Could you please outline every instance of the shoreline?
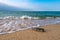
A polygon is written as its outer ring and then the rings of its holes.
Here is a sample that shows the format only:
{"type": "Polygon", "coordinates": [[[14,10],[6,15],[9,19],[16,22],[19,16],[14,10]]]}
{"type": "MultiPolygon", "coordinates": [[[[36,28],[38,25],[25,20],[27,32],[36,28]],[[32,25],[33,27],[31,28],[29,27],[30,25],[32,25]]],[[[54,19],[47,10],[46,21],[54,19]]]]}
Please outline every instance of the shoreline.
{"type": "Polygon", "coordinates": [[[22,31],[20,31],[13,33],[2,35],[0,35],[0,39],[3,40],[60,40],[60,24],[55,24],[57,25],[49,25],[42,27],[47,31],[45,32],[38,32],[30,29],[22,31]]]}
{"type": "Polygon", "coordinates": [[[0,20],[0,34],[8,33],[12,33],[17,31],[29,29],[37,27],[40,27],[48,25],[60,23],[60,18],[58,19],[53,19],[49,20],[51,19],[47,20],[37,20],[33,19],[35,20],[29,19],[20,19],[17,17],[18,18],[13,17],[15,18],[10,17],[0,20]]]}

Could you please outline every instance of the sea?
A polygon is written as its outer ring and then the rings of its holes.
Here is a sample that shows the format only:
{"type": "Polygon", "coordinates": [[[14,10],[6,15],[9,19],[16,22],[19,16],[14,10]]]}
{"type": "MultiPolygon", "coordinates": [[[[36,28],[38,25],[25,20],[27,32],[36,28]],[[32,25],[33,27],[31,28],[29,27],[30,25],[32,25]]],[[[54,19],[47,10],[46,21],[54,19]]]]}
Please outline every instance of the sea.
{"type": "Polygon", "coordinates": [[[32,28],[40,27],[48,25],[60,23],[60,11],[0,11],[0,34],[4,34],[11,33],[18,31],[25,30],[32,28]],[[50,19],[48,20],[47,18],[46,20],[44,19],[39,20],[41,19],[37,20],[39,19],[36,20],[34,19],[30,20],[32,19],[24,20],[18,19],[23,16],[24,16],[31,18],[29,17],[58,17],[56,18],[50,19]],[[12,16],[12,17],[11,18],[11,16],[12,16]],[[2,19],[1,20],[1,18],[2,18],[2,19]],[[13,18],[13,19],[12,20],[12,18],[13,18]]]}
{"type": "Polygon", "coordinates": [[[60,11],[0,11],[0,17],[11,16],[18,16],[18,17],[26,15],[29,16],[34,17],[47,16],[49,17],[54,16],[60,17],[60,11]]]}

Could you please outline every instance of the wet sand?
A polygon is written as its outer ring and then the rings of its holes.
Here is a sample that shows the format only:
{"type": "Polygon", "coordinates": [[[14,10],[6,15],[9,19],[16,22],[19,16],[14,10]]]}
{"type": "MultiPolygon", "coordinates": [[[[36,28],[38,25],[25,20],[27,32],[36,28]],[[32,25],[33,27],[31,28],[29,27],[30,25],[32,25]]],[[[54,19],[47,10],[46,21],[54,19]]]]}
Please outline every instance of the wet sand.
{"type": "Polygon", "coordinates": [[[42,27],[47,31],[45,32],[38,32],[31,29],[20,31],[14,33],[8,34],[0,35],[0,40],[60,40],[60,24],[56,24],[54,25],[50,25],[42,27]]]}

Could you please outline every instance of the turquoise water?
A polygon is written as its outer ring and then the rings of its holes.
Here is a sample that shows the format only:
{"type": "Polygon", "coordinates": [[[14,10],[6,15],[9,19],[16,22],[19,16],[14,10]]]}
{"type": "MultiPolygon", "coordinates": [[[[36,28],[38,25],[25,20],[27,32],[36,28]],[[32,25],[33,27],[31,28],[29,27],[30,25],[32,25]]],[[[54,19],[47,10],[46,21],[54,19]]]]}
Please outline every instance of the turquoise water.
{"type": "Polygon", "coordinates": [[[37,16],[35,17],[44,16],[60,16],[60,11],[0,11],[0,17],[3,16],[1,17],[6,16],[25,16],[23,15],[32,16],[37,16]]]}
{"type": "MultiPolygon", "coordinates": [[[[0,25],[1,23],[0,28],[0,34],[4,34],[11,33],[18,31],[24,30],[32,28],[45,26],[48,25],[60,23],[60,18],[58,17],[54,19],[55,18],[48,20],[43,19],[39,20],[30,20],[32,19],[24,20],[20,20],[19,17],[22,16],[27,15],[28,16],[34,16],[38,17],[42,16],[46,17],[44,16],[60,16],[60,12],[58,11],[36,11],[38,12],[34,11],[0,11],[0,25]],[[14,17],[15,16],[20,16],[18,17],[14,17]],[[8,17],[3,17],[6,16],[8,17]],[[13,17],[9,17],[12,16],[13,16],[13,17]],[[19,25],[22,24],[21,26],[19,25]],[[5,19],[6,19],[6,20],[5,21],[5,19]],[[8,21],[8,19],[9,19],[9,20],[8,21]],[[23,25],[24,25],[24,26],[23,27],[23,25]]],[[[29,18],[31,17],[27,17],[29,18]]],[[[34,17],[32,17],[32,18],[33,18],[34,17]]]]}

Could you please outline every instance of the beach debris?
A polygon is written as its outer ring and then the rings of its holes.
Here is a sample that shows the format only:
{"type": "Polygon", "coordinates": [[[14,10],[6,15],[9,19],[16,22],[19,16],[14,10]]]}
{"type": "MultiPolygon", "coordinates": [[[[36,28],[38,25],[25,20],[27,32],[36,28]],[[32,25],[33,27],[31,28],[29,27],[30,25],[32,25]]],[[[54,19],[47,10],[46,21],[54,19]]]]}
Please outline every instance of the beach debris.
{"type": "Polygon", "coordinates": [[[32,28],[33,30],[45,32],[44,28],[43,28],[35,27],[37,28],[32,28]]]}

